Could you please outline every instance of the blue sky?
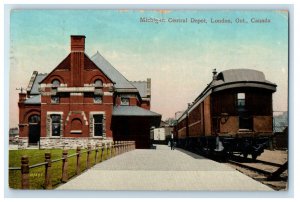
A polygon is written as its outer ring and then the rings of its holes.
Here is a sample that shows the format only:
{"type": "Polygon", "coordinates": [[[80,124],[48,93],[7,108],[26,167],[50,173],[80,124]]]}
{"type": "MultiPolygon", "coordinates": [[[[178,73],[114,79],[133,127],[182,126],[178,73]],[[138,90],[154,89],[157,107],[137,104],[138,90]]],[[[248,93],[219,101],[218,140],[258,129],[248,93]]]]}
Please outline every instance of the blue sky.
{"type": "MultiPolygon", "coordinates": [[[[49,73],[70,52],[70,35],[82,34],[86,36],[86,53],[91,57],[97,50],[129,80],[141,80],[152,79],[152,110],[162,114],[163,119],[174,116],[175,112],[185,109],[188,103],[194,100],[211,80],[212,71],[215,67],[219,71],[234,68],[250,68],[259,70],[264,72],[268,80],[277,84],[277,92],[273,95],[274,110],[287,110],[288,58],[288,13],[284,11],[245,11],[223,10],[183,11],[109,10],[13,10],[11,14],[10,45],[11,49],[10,74],[10,114],[17,112],[17,94],[16,87],[27,87],[31,75],[34,70],[44,73],[49,73]],[[140,23],[140,17],[165,18],[179,18],[183,19],[188,18],[207,18],[207,24],[183,23],[140,23]],[[232,20],[233,24],[210,24],[210,18],[217,19],[227,18],[232,20]],[[262,19],[269,18],[271,23],[251,23],[251,18],[262,19]],[[243,18],[249,22],[245,24],[235,23],[236,18],[243,18]]],[[[17,116],[10,116],[10,127],[16,126],[18,122],[17,116]]]]}

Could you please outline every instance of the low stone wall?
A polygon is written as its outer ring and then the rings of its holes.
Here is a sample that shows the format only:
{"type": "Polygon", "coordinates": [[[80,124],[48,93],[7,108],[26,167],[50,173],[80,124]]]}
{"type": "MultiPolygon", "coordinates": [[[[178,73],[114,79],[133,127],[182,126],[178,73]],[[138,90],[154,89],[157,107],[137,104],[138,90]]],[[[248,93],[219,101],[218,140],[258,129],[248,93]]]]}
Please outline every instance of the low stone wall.
{"type": "Polygon", "coordinates": [[[43,149],[59,148],[68,149],[76,149],[78,145],[79,146],[82,148],[87,148],[87,145],[90,144],[92,148],[95,148],[96,144],[100,144],[104,143],[107,144],[114,142],[113,141],[112,139],[108,139],[90,138],[64,138],[66,137],[58,138],[45,138],[41,137],[40,140],[40,148],[43,149]]]}

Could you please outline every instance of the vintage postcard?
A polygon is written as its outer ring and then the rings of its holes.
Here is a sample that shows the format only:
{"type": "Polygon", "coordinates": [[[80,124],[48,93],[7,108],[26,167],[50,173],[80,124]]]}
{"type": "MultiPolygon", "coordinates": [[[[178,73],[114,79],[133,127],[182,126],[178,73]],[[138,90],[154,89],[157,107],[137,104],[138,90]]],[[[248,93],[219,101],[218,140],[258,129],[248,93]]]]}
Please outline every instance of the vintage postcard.
{"type": "Polygon", "coordinates": [[[44,10],[12,9],[10,15],[9,122],[9,189],[133,191],[288,191],[288,83],[289,61],[289,10],[98,10],[44,10]]]}

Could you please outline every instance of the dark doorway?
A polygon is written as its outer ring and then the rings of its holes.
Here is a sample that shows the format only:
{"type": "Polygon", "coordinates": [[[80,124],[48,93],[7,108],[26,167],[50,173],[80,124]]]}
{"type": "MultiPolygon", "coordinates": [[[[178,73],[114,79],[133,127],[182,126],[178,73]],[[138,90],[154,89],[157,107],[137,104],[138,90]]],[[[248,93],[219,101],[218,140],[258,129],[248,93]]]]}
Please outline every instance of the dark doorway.
{"type": "Polygon", "coordinates": [[[40,139],[40,116],[38,115],[33,115],[31,116],[30,116],[28,121],[29,123],[29,144],[37,144],[40,139]]]}

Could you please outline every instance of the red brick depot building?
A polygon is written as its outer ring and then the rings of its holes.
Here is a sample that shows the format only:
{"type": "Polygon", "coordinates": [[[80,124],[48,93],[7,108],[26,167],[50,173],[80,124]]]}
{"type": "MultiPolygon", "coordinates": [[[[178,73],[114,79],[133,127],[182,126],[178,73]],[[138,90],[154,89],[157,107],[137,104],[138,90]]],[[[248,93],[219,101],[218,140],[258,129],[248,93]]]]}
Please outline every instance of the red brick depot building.
{"type": "Polygon", "coordinates": [[[103,57],[98,52],[90,58],[85,53],[85,36],[76,36],[71,36],[71,51],[69,55],[48,74],[40,74],[36,71],[34,71],[28,85],[26,92],[19,93],[19,148],[23,148],[33,144],[39,144],[41,148],[51,148],[85,146],[90,142],[93,146],[97,143],[124,140],[135,140],[137,148],[150,148],[150,128],[159,126],[161,118],[160,114],[150,111],[151,91],[151,80],[134,82],[130,82],[103,57]]]}

